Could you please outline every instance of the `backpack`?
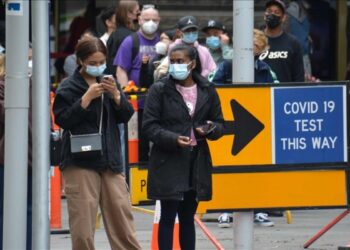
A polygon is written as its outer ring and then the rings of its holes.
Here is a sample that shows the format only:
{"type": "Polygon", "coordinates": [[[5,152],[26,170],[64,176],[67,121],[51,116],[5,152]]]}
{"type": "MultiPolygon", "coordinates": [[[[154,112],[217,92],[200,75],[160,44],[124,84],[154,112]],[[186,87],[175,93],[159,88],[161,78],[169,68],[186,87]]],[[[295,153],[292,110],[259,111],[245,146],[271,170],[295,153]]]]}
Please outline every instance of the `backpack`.
{"type": "MultiPolygon", "coordinates": [[[[116,68],[113,64],[114,60],[119,48],[117,48],[113,47],[114,43],[109,40],[108,39],[107,45],[107,49],[108,53],[107,58],[107,68],[105,72],[107,74],[112,74],[114,77],[116,74],[116,68]]],[[[134,32],[130,35],[132,39],[132,62],[138,54],[139,50],[139,40],[137,32],[134,32]]]]}

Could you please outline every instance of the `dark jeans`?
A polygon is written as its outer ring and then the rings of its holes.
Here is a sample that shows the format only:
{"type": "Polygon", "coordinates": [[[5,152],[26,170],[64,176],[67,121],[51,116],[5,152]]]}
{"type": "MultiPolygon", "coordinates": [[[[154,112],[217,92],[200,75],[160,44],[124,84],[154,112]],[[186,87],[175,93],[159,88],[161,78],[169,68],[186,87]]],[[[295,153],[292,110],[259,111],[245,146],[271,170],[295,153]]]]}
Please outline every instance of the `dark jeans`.
{"type": "Polygon", "coordinates": [[[176,214],[178,214],[179,222],[179,233],[180,245],[182,250],[195,250],[195,232],[194,217],[198,204],[196,200],[196,195],[195,191],[191,190],[184,193],[184,199],[180,201],[174,200],[161,200],[161,216],[159,224],[158,239],[159,250],[172,250],[173,242],[173,233],[176,214]]]}
{"type": "MultiPolygon", "coordinates": [[[[27,208],[27,235],[26,248],[27,250],[31,250],[32,248],[32,172],[28,170],[28,181],[27,208]]],[[[2,249],[3,243],[3,226],[4,204],[4,166],[0,164],[0,249],[2,249]]]]}

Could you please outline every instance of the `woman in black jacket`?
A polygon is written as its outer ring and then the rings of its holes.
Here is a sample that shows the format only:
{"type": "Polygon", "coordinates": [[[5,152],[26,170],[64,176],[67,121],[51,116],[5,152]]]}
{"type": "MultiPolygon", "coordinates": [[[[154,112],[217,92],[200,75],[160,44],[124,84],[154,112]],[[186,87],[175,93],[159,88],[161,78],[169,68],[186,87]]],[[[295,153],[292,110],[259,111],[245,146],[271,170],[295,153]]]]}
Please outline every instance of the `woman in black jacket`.
{"type": "Polygon", "coordinates": [[[169,76],[152,85],[147,98],[143,116],[143,131],[153,144],[149,162],[148,185],[148,197],[152,199],[159,199],[161,203],[161,216],[159,225],[158,238],[159,249],[164,250],[172,249],[172,241],[173,229],[176,213],[179,217],[180,233],[180,241],[181,249],[195,249],[195,238],[194,215],[198,205],[198,201],[211,199],[212,190],[211,177],[212,166],[210,154],[206,139],[215,140],[221,137],[223,133],[223,119],[220,102],[214,86],[200,75],[200,68],[197,62],[197,53],[196,49],[187,45],[177,45],[170,52],[169,76]]]}
{"type": "Polygon", "coordinates": [[[128,192],[123,171],[121,159],[119,133],[117,123],[127,123],[133,114],[133,109],[116,84],[113,77],[105,77],[100,82],[100,78],[106,66],[106,48],[100,39],[93,37],[87,37],[80,40],[76,47],[76,52],[78,67],[74,74],[61,83],[56,93],[53,109],[56,123],[64,129],[61,168],[63,175],[68,206],[69,220],[73,249],[94,249],[94,240],[95,222],[98,206],[100,206],[110,244],[112,249],[141,249],[136,239],[128,192]],[[101,140],[102,148],[102,153],[96,154],[92,157],[86,156],[77,157],[71,153],[71,135],[77,135],[99,133],[100,129],[102,134],[101,140]]]}

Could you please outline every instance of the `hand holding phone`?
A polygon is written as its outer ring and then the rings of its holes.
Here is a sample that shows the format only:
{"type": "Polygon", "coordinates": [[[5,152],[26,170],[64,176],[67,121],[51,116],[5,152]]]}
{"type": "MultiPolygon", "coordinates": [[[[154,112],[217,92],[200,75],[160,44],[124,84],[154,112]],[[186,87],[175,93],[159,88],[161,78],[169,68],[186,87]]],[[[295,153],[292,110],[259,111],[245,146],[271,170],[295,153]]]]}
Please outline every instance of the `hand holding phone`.
{"type": "Polygon", "coordinates": [[[196,130],[199,134],[204,136],[210,134],[216,127],[216,126],[213,122],[209,121],[207,121],[207,123],[196,128],[196,130]]]}
{"type": "Polygon", "coordinates": [[[105,92],[107,92],[111,94],[114,100],[117,104],[118,106],[120,103],[120,99],[121,95],[119,89],[117,88],[117,84],[113,76],[114,75],[102,75],[101,77],[102,79],[101,84],[105,92]]]}
{"type": "Polygon", "coordinates": [[[114,81],[113,75],[104,75],[103,74],[102,79],[113,79],[114,81]]]}

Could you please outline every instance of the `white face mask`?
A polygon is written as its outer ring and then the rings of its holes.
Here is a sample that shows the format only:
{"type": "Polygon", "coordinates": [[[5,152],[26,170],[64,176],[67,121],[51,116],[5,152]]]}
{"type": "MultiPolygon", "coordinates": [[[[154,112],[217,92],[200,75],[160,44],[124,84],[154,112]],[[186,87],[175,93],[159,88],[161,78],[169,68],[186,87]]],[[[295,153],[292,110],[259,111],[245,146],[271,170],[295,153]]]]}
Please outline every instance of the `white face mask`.
{"type": "Polygon", "coordinates": [[[162,55],[166,55],[168,46],[167,45],[166,43],[162,42],[158,42],[155,46],[156,53],[162,55]]]}
{"type": "Polygon", "coordinates": [[[158,27],[159,24],[151,20],[149,21],[148,21],[144,23],[143,23],[141,27],[143,32],[148,35],[152,35],[153,34],[157,31],[158,27]]]}

